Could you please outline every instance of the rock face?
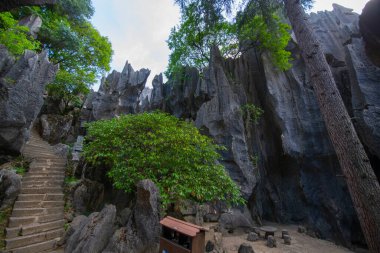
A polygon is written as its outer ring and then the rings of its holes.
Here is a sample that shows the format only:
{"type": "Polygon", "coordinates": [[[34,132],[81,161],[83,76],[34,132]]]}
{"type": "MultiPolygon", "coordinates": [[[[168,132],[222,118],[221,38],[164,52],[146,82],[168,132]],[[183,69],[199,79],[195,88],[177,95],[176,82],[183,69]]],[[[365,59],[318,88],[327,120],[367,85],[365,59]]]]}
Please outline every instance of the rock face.
{"type": "Polygon", "coordinates": [[[80,253],[89,252],[98,253],[102,252],[108,243],[110,238],[113,234],[116,215],[116,208],[112,205],[108,205],[99,213],[93,213],[88,217],[79,216],[78,220],[74,222],[75,226],[68,232],[71,234],[66,243],[65,252],[72,253],[80,253]]]}
{"type": "Polygon", "coordinates": [[[110,75],[102,79],[99,91],[90,94],[85,103],[82,115],[82,119],[88,121],[104,119],[109,119],[119,115],[131,113],[136,113],[139,111],[140,95],[145,86],[146,81],[150,73],[149,69],[142,69],[138,71],[134,71],[131,65],[127,62],[122,72],[113,71],[110,75]]]}
{"type": "Polygon", "coordinates": [[[17,61],[8,53],[4,46],[0,45],[0,152],[5,153],[19,153],[29,136],[29,131],[43,104],[43,96],[46,84],[52,81],[59,67],[55,66],[48,61],[46,52],[39,54],[30,51],[26,51],[17,61]]]}
{"type": "MultiPolygon", "coordinates": [[[[155,78],[149,109],[161,109],[182,118],[195,122],[202,132],[214,138],[216,142],[227,147],[228,151],[222,153],[223,157],[222,161],[232,178],[240,185],[245,196],[250,198],[249,204],[253,215],[258,215],[269,220],[307,224],[319,237],[331,239],[347,245],[357,242],[363,242],[358,221],[336,156],[331,144],[310,82],[310,78],[296,42],[291,42],[289,46],[293,57],[293,67],[288,71],[280,71],[272,64],[269,56],[252,50],[235,60],[223,60],[216,49],[212,49],[210,67],[200,76],[195,69],[184,69],[183,78],[172,77],[165,85],[159,77],[155,78]],[[256,125],[244,120],[239,112],[241,105],[254,104],[264,109],[264,114],[256,125]]],[[[368,59],[358,25],[358,15],[343,7],[334,4],[334,11],[311,14],[310,20],[320,40],[335,79],[348,111],[352,117],[357,131],[368,152],[375,171],[379,176],[380,158],[380,90],[378,86],[380,78],[380,70],[368,59]]]]}
{"type": "Polygon", "coordinates": [[[158,203],[159,194],[158,189],[151,180],[143,180],[138,183],[136,197],[137,197],[136,204],[133,209],[132,214],[125,226],[116,231],[111,240],[105,252],[115,252],[120,253],[124,252],[145,253],[158,252],[160,229],[159,201],[158,203]]]}
{"type": "Polygon", "coordinates": [[[69,114],[70,115],[62,115],[51,114],[47,115],[41,115],[40,120],[41,130],[41,134],[42,138],[52,144],[57,144],[65,140],[69,133],[70,132],[73,119],[73,116],[69,114]]]}
{"type": "Polygon", "coordinates": [[[14,172],[10,170],[6,169],[1,169],[0,172],[0,211],[1,211],[9,207],[12,207],[21,189],[21,176],[18,175],[14,172]]]}
{"type": "Polygon", "coordinates": [[[380,1],[374,0],[370,0],[365,6],[360,16],[359,23],[361,33],[366,44],[366,48],[368,55],[377,66],[380,67],[380,53],[378,49],[380,48],[380,29],[379,25],[380,19],[379,12],[380,14],[380,1]]]}

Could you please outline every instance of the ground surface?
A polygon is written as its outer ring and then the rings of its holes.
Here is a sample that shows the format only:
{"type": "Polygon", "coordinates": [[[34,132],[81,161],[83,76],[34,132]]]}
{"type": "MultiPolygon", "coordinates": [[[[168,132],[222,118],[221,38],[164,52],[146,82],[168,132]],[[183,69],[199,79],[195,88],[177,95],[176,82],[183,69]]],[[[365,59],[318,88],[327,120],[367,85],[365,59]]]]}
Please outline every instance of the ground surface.
{"type": "MultiPolygon", "coordinates": [[[[331,242],[324,240],[313,238],[305,234],[298,233],[297,230],[298,227],[294,225],[283,225],[271,223],[264,224],[275,227],[279,230],[275,233],[275,238],[277,242],[277,248],[270,248],[266,246],[266,240],[261,237],[259,241],[254,242],[250,242],[246,240],[247,234],[243,232],[233,234],[225,236],[223,236],[222,242],[223,248],[227,250],[227,253],[238,253],[238,248],[242,243],[246,243],[251,244],[255,252],[256,253],[347,253],[358,252],[363,253],[368,251],[358,250],[352,251],[344,247],[338,246],[331,242]],[[292,239],[291,245],[285,245],[283,239],[281,239],[281,229],[287,229],[292,239]]],[[[209,227],[215,225],[210,223],[205,226],[209,227]]],[[[208,234],[206,240],[212,235],[208,234]]],[[[263,233],[260,234],[263,236],[263,233]]]]}

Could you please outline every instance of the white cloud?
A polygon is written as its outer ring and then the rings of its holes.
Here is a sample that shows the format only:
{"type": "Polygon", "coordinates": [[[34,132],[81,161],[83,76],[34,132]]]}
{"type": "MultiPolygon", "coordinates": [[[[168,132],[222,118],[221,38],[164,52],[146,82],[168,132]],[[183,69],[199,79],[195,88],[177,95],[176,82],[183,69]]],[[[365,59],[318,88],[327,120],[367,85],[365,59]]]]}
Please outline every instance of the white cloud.
{"type": "Polygon", "coordinates": [[[168,37],[172,27],[178,24],[179,20],[179,8],[174,5],[174,0],[140,0],[136,1],[120,0],[92,0],[96,11],[92,21],[95,26],[101,33],[109,38],[112,44],[114,51],[113,60],[111,64],[111,68],[121,72],[127,60],[132,65],[135,70],[142,68],[147,68],[151,70],[151,74],[147,84],[151,86],[151,81],[155,75],[165,71],[168,60],[169,50],[165,41],[168,37]]]}

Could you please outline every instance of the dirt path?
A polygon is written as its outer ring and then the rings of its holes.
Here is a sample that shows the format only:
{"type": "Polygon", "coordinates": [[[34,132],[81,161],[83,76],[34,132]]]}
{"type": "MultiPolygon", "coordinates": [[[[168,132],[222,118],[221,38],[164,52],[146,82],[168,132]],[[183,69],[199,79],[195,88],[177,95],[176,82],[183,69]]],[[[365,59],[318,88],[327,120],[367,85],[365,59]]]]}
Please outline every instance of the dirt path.
{"type": "Polygon", "coordinates": [[[15,202],[6,232],[6,252],[19,253],[50,252],[56,248],[56,243],[64,233],[64,223],[65,225],[64,215],[63,186],[66,160],[55,155],[51,146],[40,138],[37,133],[32,133],[30,141],[26,144],[22,153],[26,157],[32,159],[29,170],[22,179],[22,184],[21,191],[16,202],[15,202]]]}

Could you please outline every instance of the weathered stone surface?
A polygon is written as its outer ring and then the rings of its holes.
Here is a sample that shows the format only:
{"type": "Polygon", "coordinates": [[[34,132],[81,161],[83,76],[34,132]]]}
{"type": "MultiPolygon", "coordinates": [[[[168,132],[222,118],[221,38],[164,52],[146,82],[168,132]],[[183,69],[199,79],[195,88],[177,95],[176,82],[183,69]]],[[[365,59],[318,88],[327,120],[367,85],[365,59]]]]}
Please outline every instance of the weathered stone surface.
{"type": "Polygon", "coordinates": [[[79,221],[76,222],[72,233],[67,240],[65,252],[70,253],[82,253],[89,252],[98,253],[102,252],[107,245],[115,230],[114,226],[116,215],[116,209],[114,205],[109,205],[104,207],[102,211],[98,213],[93,213],[87,218],[81,217],[79,221]]]}
{"type": "Polygon", "coordinates": [[[48,114],[50,115],[43,115],[40,117],[41,133],[42,138],[52,144],[56,144],[64,141],[69,134],[72,125],[73,117],[71,114],[67,115],[48,114]]]}
{"type": "Polygon", "coordinates": [[[283,234],[284,244],[289,245],[291,245],[291,239],[290,235],[286,234],[284,236],[283,234]]]}
{"type": "Polygon", "coordinates": [[[131,215],[125,227],[123,227],[116,231],[111,240],[105,252],[114,252],[120,253],[124,252],[145,253],[157,252],[158,248],[160,229],[159,202],[158,204],[159,193],[157,188],[151,180],[142,180],[137,185],[137,199],[131,215]]]}
{"type": "Polygon", "coordinates": [[[109,119],[119,115],[131,113],[136,113],[139,111],[140,95],[145,86],[146,81],[151,71],[147,69],[142,69],[138,71],[134,71],[131,65],[127,62],[122,72],[113,71],[110,75],[102,79],[100,87],[98,92],[95,92],[88,96],[82,112],[82,117],[88,121],[104,119],[109,119]]]}
{"type": "Polygon", "coordinates": [[[6,209],[4,208],[12,207],[21,189],[21,176],[16,174],[14,171],[6,169],[1,169],[0,167],[0,211],[6,209]]]}
{"type": "Polygon", "coordinates": [[[250,214],[248,210],[242,211],[237,209],[233,209],[232,211],[228,213],[224,213],[220,216],[219,223],[221,229],[225,232],[230,231],[228,232],[234,231],[237,229],[245,229],[250,228],[253,226],[253,222],[250,216],[250,214]]]}
{"type": "Polygon", "coordinates": [[[250,232],[247,237],[247,240],[250,241],[257,241],[259,239],[259,235],[258,234],[254,232],[250,232]]]}
{"type": "Polygon", "coordinates": [[[244,243],[240,245],[238,251],[238,253],[254,253],[254,251],[251,245],[246,243],[244,243]]]}
{"type": "Polygon", "coordinates": [[[275,240],[274,236],[270,236],[272,235],[268,236],[267,240],[267,244],[266,245],[270,248],[277,247],[276,238],[275,240]]]}
{"type": "Polygon", "coordinates": [[[63,158],[67,158],[70,148],[68,145],[61,143],[59,143],[55,145],[54,144],[53,149],[55,154],[63,158]]]}
{"type": "Polygon", "coordinates": [[[31,15],[25,17],[19,21],[19,25],[26,26],[29,28],[29,32],[33,38],[37,39],[37,35],[42,25],[42,18],[36,15],[31,15]]]}
{"type": "Polygon", "coordinates": [[[104,192],[104,188],[103,184],[88,179],[84,179],[77,184],[73,190],[73,206],[76,213],[85,213],[89,211],[94,211],[99,208],[103,201],[104,192]]]}
{"type": "Polygon", "coordinates": [[[29,132],[33,122],[36,118],[43,104],[43,96],[46,84],[53,80],[58,68],[49,62],[47,56],[46,52],[39,54],[30,51],[26,51],[17,61],[8,53],[4,46],[0,45],[0,153],[19,153],[29,136],[29,132]]]}
{"type": "Polygon", "coordinates": [[[370,0],[365,6],[360,16],[359,23],[360,30],[366,45],[366,48],[368,55],[375,64],[380,68],[380,54],[379,50],[380,46],[380,29],[379,25],[380,21],[380,2],[377,0],[370,0]]]}

